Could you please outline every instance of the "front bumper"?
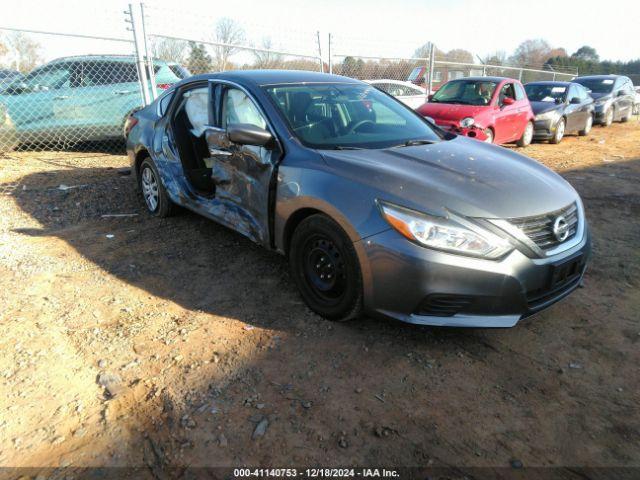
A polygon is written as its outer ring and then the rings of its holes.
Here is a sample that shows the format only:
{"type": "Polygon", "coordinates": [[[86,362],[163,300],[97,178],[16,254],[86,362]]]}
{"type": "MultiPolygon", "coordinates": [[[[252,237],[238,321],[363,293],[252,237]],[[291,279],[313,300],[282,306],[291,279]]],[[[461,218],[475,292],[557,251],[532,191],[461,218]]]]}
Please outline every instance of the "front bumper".
{"type": "Polygon", "coordinates": [[[414,324],[463,327],[512,327],[521,319],[543,310],[571,293],[580,284],[591,250],[589,230],[586,226],[582,241],[570,249],[555,256],[541,259],[529,258],[516,249],[498,262],[450,254],[422,247],[407,240],[394,230],[388,230],[356,243],[363,271],[366,309],[370,315],[392,318],[414,324]],[[568,275],[558,282],[558,273],[569,267],[568,275]]]}
{"type": "Polygon", "coordinates": [[[484,141],[487,139],[484,129],[475,125],[471,127],[466,128],[460,127],[458,123],[448,122],[440,122],[436,121],[437,126],[438,126],[445,130],[455,134],[469,137],[477,140],[484,141]]]}
{"type": "Polygon", "coordinates": [[[534,134],[533,138],[537,140],[547,140],[552,138],[555,134],[557,123],[550,119],[545,120],[534,120],[534,134]]]}
{"type": "Polygon", "coordinates": [[[608,109],[610,106],[610,104],[606,103],[602,104],[599,104],[595,106],[594,113],[594,123],[597,124],[604,124],[606,123],[605,118],[605,114],[608,109]]]}

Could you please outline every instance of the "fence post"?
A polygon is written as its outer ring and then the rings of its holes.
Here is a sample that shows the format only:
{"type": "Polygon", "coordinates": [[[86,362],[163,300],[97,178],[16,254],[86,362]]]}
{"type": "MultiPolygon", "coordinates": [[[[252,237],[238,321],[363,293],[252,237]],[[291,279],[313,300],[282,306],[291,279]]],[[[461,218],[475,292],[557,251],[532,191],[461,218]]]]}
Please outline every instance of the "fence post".
{"type": "Polygon", "coordinates": [[[433,82],[433,78],[435,63],[435,45],[430,42],[429,45],[429,61],[428,78],[428,82],[427,95],[431,95],[432,93],[433,82]]]}
{"type": "Polygon", "coordinates": [[[519,70],[519,81],[522,81],[523,71],[523,70],[521,67],[519,70]]]}
{"type": "Polygon", "coordinates": [[[136,63],[138,72],[138,76],[143,102],[146,107],[150,102],[150,98],[149,91],[147,87],[147,79],[144,59],[142,56],[140,41],[136,26],[135,18],[132,4],[129,4],[128,11],[124,11],[129,17],[128,23],[131,23],[131,30],[133,33],[135,49],[136,63]]]}
{"type": "Polygon", "coordinates": [[[151,93],[154,101],[158,97],[157,90],[152,52],[148,45],[148,39],[146,31],[145,16],[144,5],[141,1],[140,5],[141,19],[143,42],[147,67],[147,71],[149,75],[149,79],[151,87],[151,93]]]}
{"type": "Polygon", "coordinates": [[[324,74],[324,69],[322,55],[321,42],[320,37],[320,33],[321,32],[317,31],[317,39],[318,55],[320,66],[320,72],[324,74]]]}
{"type": "Polygon", "coordinates": [[[331,53],[332,41],[332,36],[330,32],[328,34],[328,56],[329,74],[332,74],[333,72],[332,51],[331,53]]]}

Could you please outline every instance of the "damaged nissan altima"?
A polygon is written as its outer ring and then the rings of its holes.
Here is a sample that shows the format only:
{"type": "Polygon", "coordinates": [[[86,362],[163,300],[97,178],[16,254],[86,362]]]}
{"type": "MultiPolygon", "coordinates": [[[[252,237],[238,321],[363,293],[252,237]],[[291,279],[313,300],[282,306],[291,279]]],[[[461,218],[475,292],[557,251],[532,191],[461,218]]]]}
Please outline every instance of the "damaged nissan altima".
{"type": "Polygon", "coordinates": [[[425,325],[480,327],[509,327],[565,297],[581,283],[590,253],[590,237],[581,198],[565,180],[536,161],[512,151],[443,131],[392,97],[359,80],[319,73],[292,71],[238,71],[193,76],[177,84],[128,120],[125,127],[128,154],[148,212],[158,217],[169,216],[177,206],[188,208],[236,231],[263,246],[288,256],[292,278],[309,308],[330,320],[348,320],[363,314],[425,325]]]}

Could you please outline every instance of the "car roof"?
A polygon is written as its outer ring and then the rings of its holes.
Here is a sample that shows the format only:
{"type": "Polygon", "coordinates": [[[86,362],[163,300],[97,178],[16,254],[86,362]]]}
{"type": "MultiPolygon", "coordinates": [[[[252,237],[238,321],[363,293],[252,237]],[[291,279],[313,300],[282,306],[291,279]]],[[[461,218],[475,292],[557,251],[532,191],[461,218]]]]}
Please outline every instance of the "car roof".
{"type": "Polygon", "coordinates": [[[464,77],[452,80],[451,81],[469,80],[476,81],[490,81],[499,83],[506,80],[513,81],[518,81],[515,79],[506,77],[492,76],[472,76],[468,77],[464,77]]]}
{"type": "Polygon", "coordinates": [[[539,85],[543,85],[564,86],[569,86],[576,82],[556,81],[531,81],[533,82],[529,82],[525,85],[533,85],[531,84],[539,85]]]}
{"type": "Polygon", "coordinates": [[[287,84],[316,83],[330,83],[357,84],[362,82],[352,78],[336,75],[309,71],[287,70],[235,70],[215,73],[209,73],[193,76],[180,83],[184,83],[205,80],[226,80],[243,84],[249,84],[256,86],[287,84]]]}
{"type": "Polygon", "coordinates": [[[580,76],[575,79],[575,80],[588,79],[616,79],[624,76],[622,75],[609,74],[607,75],[596,75],[580,76]]]}

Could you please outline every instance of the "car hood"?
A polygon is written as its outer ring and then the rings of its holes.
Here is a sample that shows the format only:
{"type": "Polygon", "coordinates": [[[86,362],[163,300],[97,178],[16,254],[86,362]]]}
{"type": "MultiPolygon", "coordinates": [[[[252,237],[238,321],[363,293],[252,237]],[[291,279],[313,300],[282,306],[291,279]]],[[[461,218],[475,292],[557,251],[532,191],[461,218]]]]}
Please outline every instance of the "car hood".
{"type": "Polygon", "coordinates": [[[351,178],[355,182],[368,187],[373,190],[378,198],[420,211],[441,215],[447,209],[469,217],[496,218],[511,218],[538,215],[563,208],[577,199],[577,193],[562,177],[535,161],[505,148],[458,136],[451,140],[426,145],[375,150],[329,151],[321,152],[327,164],[338,175],[351,178]]]}
{"type": "Polygon", "coordinates": [[[596,100],[608,100],[612,98],[612,93],[597,93],[591,92],[590,94],[593,99],[596,100]]]}
{"type": "Polygon", "coordinates": [[[485,106],[476,106],[455,104],[433,103],[430,102],[423,105],[417,110],[421,115],[428,116],[437,121],[458,121],[466,117],[473,117],[477,116],[483,112],[489,107],[485,106]]]}
{"type": "Polygon", "coordinates": [[[534,101],[530,101],[531,107],[535,115],[544,113],[555,110],[559,110],[562,106],[561,104],[551,103],[552,102],[534,101]]]}

